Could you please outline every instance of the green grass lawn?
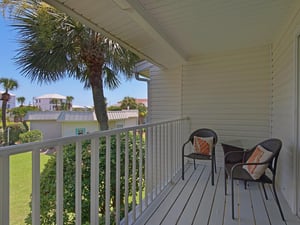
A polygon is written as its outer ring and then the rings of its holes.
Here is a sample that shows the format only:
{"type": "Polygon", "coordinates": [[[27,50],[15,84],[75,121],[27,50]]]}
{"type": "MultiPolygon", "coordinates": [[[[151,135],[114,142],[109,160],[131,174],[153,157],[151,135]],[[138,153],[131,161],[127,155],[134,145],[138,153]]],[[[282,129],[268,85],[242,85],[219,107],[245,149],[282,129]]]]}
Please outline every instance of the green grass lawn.
{"type": "MultiPolygon", "coordinates": [[[[30,204],[30,197],[32,189],[32,160],[31,162],[32,154],[29,152],[25,153],[11,156],[10,159],[10,224],[17,225],[24,224],[24,220],[30,211],[29,202],[30,204]]],[[[41,172],[43,169],[45,164],[50,157],[44,154],[41,154],[41,172]]]]}

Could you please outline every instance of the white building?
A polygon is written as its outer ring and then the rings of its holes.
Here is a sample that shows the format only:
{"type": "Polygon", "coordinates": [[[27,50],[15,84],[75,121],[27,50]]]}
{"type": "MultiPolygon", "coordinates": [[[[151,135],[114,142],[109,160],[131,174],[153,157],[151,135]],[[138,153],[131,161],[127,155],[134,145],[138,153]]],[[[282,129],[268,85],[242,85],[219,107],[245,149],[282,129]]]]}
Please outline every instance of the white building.
{"type": "Polygon", "coordinates": [[[51,111],[55,110],[58,105],[61,105],[61,103],[65,103],[66,101],[66,96],[61,95],[57,94],[46,94],[41,96],[33,98],[33,105],[38,107],[39,108],[43,111],[51,111]],[[56,104],[55,102],[54,104],[53,99],[57,99],[58,101],[56,104]]]}
{"type": "MultiPolygon", "coordinates": [[[[94,112],[62,111],[50,111],[46,112],[40,111],[32,111],[27,113],[24,119],[30,122],[30,130],[40,130],[43,134],[43,140],[47,140],[61,137],[82,135],[96,131],[100,130],[99,129],[98,123],[94,112]]],[[[108,111],[109,127],[110,129],[127,127],[132,126],[138,125],[138,110],[124,110],[120,111],[108,111]]]]}

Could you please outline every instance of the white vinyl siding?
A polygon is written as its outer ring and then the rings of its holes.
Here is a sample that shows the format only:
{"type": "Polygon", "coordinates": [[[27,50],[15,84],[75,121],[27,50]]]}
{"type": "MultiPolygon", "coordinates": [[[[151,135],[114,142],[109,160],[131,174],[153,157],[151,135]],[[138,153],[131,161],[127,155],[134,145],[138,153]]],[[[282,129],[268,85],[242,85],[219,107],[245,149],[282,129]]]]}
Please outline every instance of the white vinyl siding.
{"type": "Polygon", "coordinates": [[[251,140],[255,143],[269,137],[270,133],[271,97],[270,46],[263,46],[263,47],[227,53],[228,54],[216,54],[202,57],[191,61],[183,67],[183,115],[188,115],[191,119],[191,129],[194,130],[198,128],[205,127],[214,129],[217,133],[219,137],[219,144],[217,147],[217,163],[222,166],[223,153],[220,144],[221,142],[234,139],[244,139],[251,140]]]}
{"type": "Polygon", "coordinates": [[[149,122],[160,121],[165,119],[169,119],[178,118],[182,115],[181,112],[181,68],[178,68],[170,70],[161,70],[156,67],[150,67],[151,80],[149,86],[149,105],[148,110],[149,118],[149,122]]]}
{"type": "MultiPolygon", "coordinates": [[[[277,136],[281,138],[283,142],[283,146],[279,162],[278,169],[279,177],[278,182],[281,190],[288,202],[290,206],[295,213],[297,212],[296,205],[296,190],[297,192],[296,182],[299,182],[299,178],[296,174],[296,159],[299,165],[299,159],[296,158],[296,125],[296,70],[295,72],[296,64],[295,60],[296,52],[296,44],[297,36],[300,32],[299,26],[300,22],[300,16],[299,12],[293,18],[283,31],[283,35],[274,43],[273,50],[273,67],[272,71],[273,79],[273,90],[272,113],[272,136],[277,136]]],[[[300,206],[298,206],[298,216],[300,214],[300,206]]],[[[298,205],[300,204],[299,199],[298,200],[298,205]]]]}

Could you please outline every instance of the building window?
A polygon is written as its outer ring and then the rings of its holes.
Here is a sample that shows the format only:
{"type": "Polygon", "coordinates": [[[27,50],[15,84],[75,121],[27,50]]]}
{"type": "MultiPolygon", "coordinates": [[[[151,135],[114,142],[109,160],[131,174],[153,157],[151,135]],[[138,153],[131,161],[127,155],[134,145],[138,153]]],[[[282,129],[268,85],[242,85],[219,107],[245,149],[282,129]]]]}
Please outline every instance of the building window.
{"type": "Polygon", "coordinates": [[[84,128],[76,128],[75,130],[76,136],[85,134],[86,133],[86,129],[84,128]]]}

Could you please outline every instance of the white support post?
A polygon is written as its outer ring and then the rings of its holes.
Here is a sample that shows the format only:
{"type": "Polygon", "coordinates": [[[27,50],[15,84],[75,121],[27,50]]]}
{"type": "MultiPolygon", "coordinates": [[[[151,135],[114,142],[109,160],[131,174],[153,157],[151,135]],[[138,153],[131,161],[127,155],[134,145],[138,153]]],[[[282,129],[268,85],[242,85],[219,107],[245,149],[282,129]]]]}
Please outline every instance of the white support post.
{"type": "Polygon", "coordinates": [[[9,160],[9,156],[0,156],[0,225],[9,225],[9,210],[10,206],[9,199],[10,194],[9,193],[9,166],[10,168],[9,160]]]}
{"type": "Polygon", "coordinates": [[[40,225],[40,153],[39,149],[36,149],[32,151],[32,224],[35,225],[40,225]]]}

